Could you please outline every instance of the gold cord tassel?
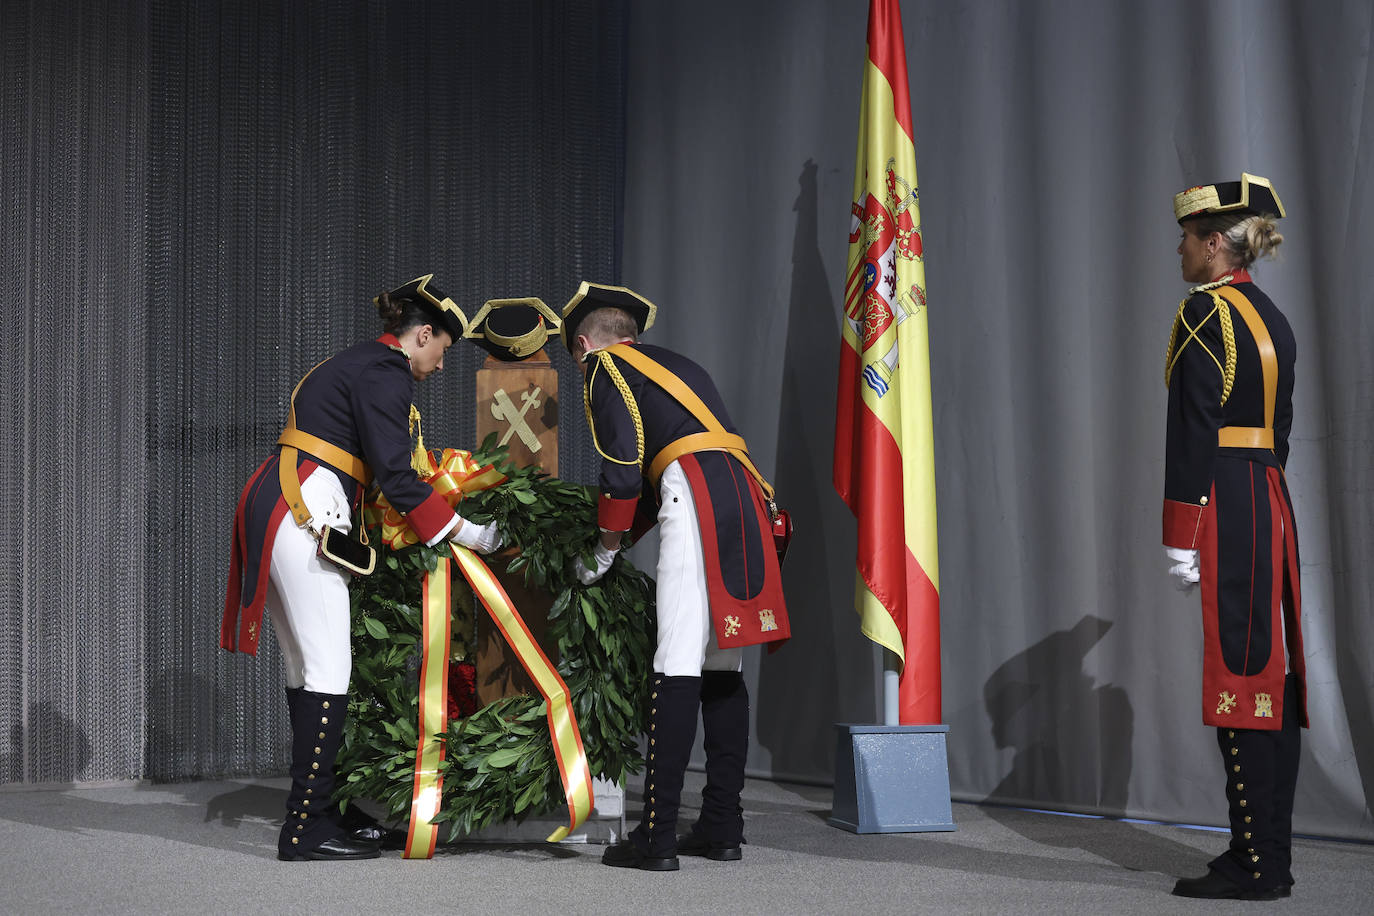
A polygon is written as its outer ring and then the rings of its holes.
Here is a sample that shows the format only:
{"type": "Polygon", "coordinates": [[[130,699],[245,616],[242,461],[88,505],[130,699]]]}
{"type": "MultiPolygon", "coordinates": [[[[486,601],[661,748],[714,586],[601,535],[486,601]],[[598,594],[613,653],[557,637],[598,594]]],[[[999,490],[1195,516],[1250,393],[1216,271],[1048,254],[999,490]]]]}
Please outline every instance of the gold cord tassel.
{"type": "Polygon", "coordinates": [[[420,413],[413,403],[410,408],[409,421],[409,431],[415,442],[411,463],[418,476],[424,479],[430,477],[432,473],[430,461],[423,439],[420,413]]]}

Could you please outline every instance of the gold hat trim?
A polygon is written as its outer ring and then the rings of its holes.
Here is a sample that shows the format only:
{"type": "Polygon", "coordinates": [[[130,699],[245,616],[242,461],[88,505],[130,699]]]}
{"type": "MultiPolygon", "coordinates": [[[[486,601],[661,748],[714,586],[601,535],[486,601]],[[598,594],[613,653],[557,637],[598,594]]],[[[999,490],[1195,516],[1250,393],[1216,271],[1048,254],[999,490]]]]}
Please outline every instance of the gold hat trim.
{"type": "Polygon", "coordinates": [[[515,356],[522,359],[535,353],[541,348],[554,331],[561,327],[562,320],[543,300],[536,297],[487,300],[478,312],[463,335],[463,339],[483,339],[508,350],[515,356]],[[511,337],[494,332],[485,322],[491,312],[498,308],[522,305],[534,308],[540,316],[540,323],[525,334],[511,337]]]}
{"type": "Polygon", "coordinates": [[[1237,202],[1221,206],[1216,185],[1195,186],[1174,196],[1174,209],[1176,220],[1205,213],[1221,213],[1231,211],[1248,209],[1249,205],[1251,185],[1266,188],[1272,196],[1280,218],[1286,215],[1280,199],[1271,182],[1266,178],[1242,172],[1240,183],[1240,196],[1237,202]]]}
{"type": "MultiPolygon", "coordinates": [[[[441,312],[455,317],[461,331],[459,337],[466,337],[469,329],[469,321],[450,296],[445,296],[441,299],[427,289],[428,285],[432,280],[435,274],[431,273],[417,278],[392,290],[388,291],[388,295],[393,295],[404,290],[408,295],[413,291],[409,288],[414,287],[413,293],[421,297],[427,303],[441,312]]],[[[379,305],[379,297],[373,297],[373,305],[379,305]]]]}
{"type": "MultiPolygon", "coordinates": [[[[568,326],[567,320],[593,289],[625,293],[647,307],[647,313],[640,331],[642,333],[650,329],[655,321],[657,309],[656,305],[640,294],[626,287],[582,281],[577,292],[562,309],[562,324],[560,330],[560,335],[565,346],[571,351],[571,346],[567,337],[568,326]]],[[[609,305],[605,307],[616,307],[609,305]]]]}

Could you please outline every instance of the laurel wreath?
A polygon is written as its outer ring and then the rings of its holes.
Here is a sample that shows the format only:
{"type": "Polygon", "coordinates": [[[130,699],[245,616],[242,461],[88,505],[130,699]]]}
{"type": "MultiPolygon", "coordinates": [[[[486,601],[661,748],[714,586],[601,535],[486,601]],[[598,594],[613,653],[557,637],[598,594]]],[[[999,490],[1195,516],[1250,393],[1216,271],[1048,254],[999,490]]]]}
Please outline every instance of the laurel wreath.
{"type": "MultiPolygon", "coordinates": [[[[619,784],[642,767],[638,744],[647,722],[647,671],[654,624],[653,582],[620,553],[608,574],[591,587],[581,585],[571,573],[572,560],[580,554],[590,567],[596,521],[595,495],[587,488],[545,475],[539,468],[515,468],[492,436],[472,455],[480,464],[494,464],[510,479],[504,484],[467,497],[462,504],[462,516],[482,524],[495,520],[507,543],[520,549],[506,564],[507,573],[523,572],[525,583],[556,596],[548,613],[550,638],[557,641],[557,670],[569,688],[592,774],[619,784]]],[[[440,553],[418,544],[396,552],[379,545],[377,572],[355,581],[351,591],[353,664],[348,723],[339,757],[337,795],[342,805],[368,798],[384,808],[390,821],[403,824],[410,812],[417,740],[422,576],[436,567],[440,553]]],[[[450,719],[442,764],[442,807],[434,822],[449,823],[449,841],[492,824],[544,814],[566,806],[545,715],[545,703],[539,696],[514,696],[493,702],[464,718],[450,719]]],[[[474,624],[472,593],[454,565],[456,604],[452,626],[456,655],[471,646],[474,624]]],[[[374,544],[381,544],[379,532],[368,532],[374,544]]]]}

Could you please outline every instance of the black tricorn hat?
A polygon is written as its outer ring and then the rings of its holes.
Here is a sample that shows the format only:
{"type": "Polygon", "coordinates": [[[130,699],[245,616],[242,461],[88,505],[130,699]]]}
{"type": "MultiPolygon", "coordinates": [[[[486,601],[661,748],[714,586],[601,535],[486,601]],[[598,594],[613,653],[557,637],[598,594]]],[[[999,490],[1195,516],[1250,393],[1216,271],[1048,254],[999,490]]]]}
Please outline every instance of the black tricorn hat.
{"type": "MultiPolygon", "coordinates": [[[[436,287],[432,281],[433,273],[415,279],[395,289],[388,291],[388,297],[394,301],[412,301],[420,305],[434,318],[438,326],[449,333],[454,342],[466,334],[468,324],[466,318],[453,300],[436,287]]],[[[373,300],[374,304],[378,303],[379,296],[373,300]]]]}
{"type": "Polygon", "coordinates": [[[1193,217],[1213,214],[1233,212],[1242,215],[1247,213],[1271,215],[1278,219],[1285,215],[1284,209],[1269,179],[1242,172],[1240,181],[1192,187],[1174,196],[1174,210],[1176,219],[1180,222],[1193,217]]]}
{"type": "Polygon", "coordinates": [[[487,300],[482,307],[463,336],[499,359],[507,361],[522,360],[538,352],[561,324],[559,317],[538,297],[487,300]]]}
{"type": "Polygon", "coordinates": [[[576,338],[577,327],[586,316],[599,308],[614,307],[629,313],[634,319],[641,333],[652,327],[656,314],[656,306],[644,297],[625,287],[600,284],[583,281],[577,292],[562,310],[562,340],[571,353],[576,338]]]}

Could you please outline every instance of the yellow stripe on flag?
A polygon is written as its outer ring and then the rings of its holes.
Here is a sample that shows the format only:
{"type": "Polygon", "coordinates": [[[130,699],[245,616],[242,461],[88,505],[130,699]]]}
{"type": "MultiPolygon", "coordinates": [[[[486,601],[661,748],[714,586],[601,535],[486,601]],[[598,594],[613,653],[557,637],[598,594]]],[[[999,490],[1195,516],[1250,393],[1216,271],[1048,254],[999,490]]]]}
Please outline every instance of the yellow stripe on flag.
{"type": "Polygon", "coordinates": [[[868,588],[861,573],[856,573],[855,608],[861,618],[861,631],[866,637],[892,651],[899,657],[904,657],[905,651],[901,634],[890,612],[883,604],[868,588]]]}
{"type": "MultiPolygon", "coordinates": [[[[894,259],[897,303],[907,317],[893,323],[866,347],[847,322],[843,328],[865,364],[879,360],[895,346],[898,370],[885,380],[891,389],[881,396],[870,386],[860,387],[865,404],[890,431],[902,456],[902,491],[906,543],[938,592],[939,588],[932,402],[929,366],[929,337],[926,311],[924,259],[898,256],[894,259]]],[[[860,128],[854,199],[859,201],[866,192],[882,200],[893,200],[896,208],[904,199],[917,231],[920,223],[914,144],[892,116],[894,101],[891,85],[880,69],[870,61],[865,66],[863,121],[860,128]],[[893,188],[889,189],[889,166],[893,188]]],[[[849,247],[850,273],[864,254],[863,239],[849,247]]]]}

